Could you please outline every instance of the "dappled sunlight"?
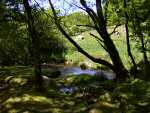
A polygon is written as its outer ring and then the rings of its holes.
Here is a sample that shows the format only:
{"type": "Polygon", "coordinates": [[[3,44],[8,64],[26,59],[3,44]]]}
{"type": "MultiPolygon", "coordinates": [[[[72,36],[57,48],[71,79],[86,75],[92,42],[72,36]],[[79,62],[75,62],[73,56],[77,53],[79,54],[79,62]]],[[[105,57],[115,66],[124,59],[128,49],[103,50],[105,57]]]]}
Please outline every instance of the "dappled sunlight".
{"type": "Polygon", "coordinates": [[[150,5],[150,0],[75,0],[48,0],[48,3],[44,0],[3,0],[0,3],[0,83],[0,113],[150,113],[150,46],[150,23],[149,19],[150,5]],[[47,8],[47,3],[50,7],[47,8]]]}
{"type": "Polygon", "coordinates": [[[11,78],[13,79],[9,78],[6,78],[6,80],[7,82],[7,79],[11,79],[9,82],[9,84],[16,85],[20,85],[21,86],[26,84],[28,80],[24,78],[11,78]]]}
{"type": "MultiPolygon", "coordinates": [[[[57,106],[59,110],[59,103],[61,103],[56,101],[55,103],[55,99],[49,98],[48,98],[45,96],[36,95],[28,94],[24,94],[21,96],[16,96],[11,97],[8,99],[3,103],[3,107],[2,111],[7,111],[11,113],[13,110],[13,113],[18,113],[19,110],[20,112],[20,110],[25,112],[25,110],[27,110],[32,111],[30,112],[32,113],[33,110],[34,111],[38,111],[36,112],[42,111],[40,112],[45,112],[47,111],[49,113],[51,111],[51,107],[57,109],[57,106]]],[[[57,111],[56,113],[58,113],[57,111]]]]}
{"type": "MultiPolygon", "coordinates": [[[[64,76],[60,76],[53,80],[57,87],[48,86],[44,92],[37,92],[34,88],[34,83],[31,79],[32,76],[28,76],[20,74],[16,74],[12,75],[7,75],[1,78],[2,83],[9,86],[3,90],[0,94],[0,112],[5,113],[120,113],[123,111],[136,111],[144,109],[148,111],[150,104],[150,83],[139,79],[132,79],[124,83],[116,83],[113,81],[101,79],[95,76],[91,76],[84,74],[78,76],[72,75],[64,76]]],[[[47,68],[47,73],[50,72],[47,68]]]]}
{"type": "Polygon", "coordinates": [[[32,102],[30,103],[34,102],[48,104],[53,104],[52,99],[49,99],[43,96],[39,96],[26,94],[22,94],[24,95],[21,97],[12,97],[8,99],[5,103],[5,104],[16,103],[16,102],[19,103],[20,102],[29,103],[32,102]]]}

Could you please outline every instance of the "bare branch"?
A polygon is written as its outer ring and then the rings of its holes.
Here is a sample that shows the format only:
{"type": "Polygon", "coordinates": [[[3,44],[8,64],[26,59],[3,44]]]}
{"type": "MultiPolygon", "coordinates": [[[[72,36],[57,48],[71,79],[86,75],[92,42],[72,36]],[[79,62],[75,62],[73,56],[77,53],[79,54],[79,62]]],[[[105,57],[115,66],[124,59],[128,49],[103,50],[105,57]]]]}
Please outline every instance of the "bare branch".
{"type": "Polygon", "coordinates": [[[113,31],[108,35],[110,36],[114,33],[115,33],[117,28],[120,26],[121,26],[121,24],[118,24],[114,27],[113,31]]]}
{"type": "Polygon", "coordinates": [[[85,8],[87,13],[88,13],[95,25],[96,30],[99,34],[100,33],[97,20],[98,20],[97,14],[90,8],[88,7],[85,0],[80,0],[81,5],[85,8]]]}
{"type": "Polygon", "coordinates": [[[97,14],[92,10],[94,9],[89,8],[87,5],[86,1],[84,0],[80,0],[81,5],[86,9],[86,12],[91,14],[95,17],[93,18],[97,18],[97,14]]]}
{"type": "Polygon", "coordinates": [[[105,60],[98,58],[96,58],[92,56],[87,52],[80,47],[68,34],[63,28],[60,24],[57,19],[57,15],[53,5],[51,1],[52,0],[49,0],[49,3],[53,12],[55,21],[55,25],[56,24],[58,28],[67,39],[76,47],[78,51],[87,57],[94,62],[102,64],[108,67],[113,70],[114,70],[114,66],[112,64],[105,60]]]}
{"type": "Polygon", "coordinates": [[[108,52],[106,47],[102,44],[103,42],[104,41],[97,36],[91,33],[89,34],[94,37],[103,48],[104,49],[106,49],[104,50],[108,52]]]}
{"type": "Polygon", "coordinates": [[[46,13],[40,5],[36,0],[34,0],[34,1],[43,13],[48,17],[54,18],[50,15],[51,14],[46,13]]]}
{"type": "Polygon", "coordinates": [[[95,26],[85,25],[77,25],[75,26],[80,26],[92,28],[96,29],[96,27],[95,26]]]}
{"type": "Polygon", "coordinates": [[[97,39],[101,42],[102,42],[104,41],[97,36],[91,33],[90,34],[90,35],[97,39]]]}
{"type": "Polygon", "coordinates": [[[63,16],[64,16],[68,15],[70,10],[72,6],[69,4],[69,6],[66,10],[65,7],[65,6],[64,2],[68,3],[64,0],[63,1],[63,7],[61,7],[64,12],[63,16]]]}
{"type": "Polygon", "coordinates": [[[65,2],[71,6],[74,6],[85,11],[87,10],[85,9],[84,8],[79,6],[74,3],[75,4],[71,4],[66,0],[64,0],[65,2]]]}

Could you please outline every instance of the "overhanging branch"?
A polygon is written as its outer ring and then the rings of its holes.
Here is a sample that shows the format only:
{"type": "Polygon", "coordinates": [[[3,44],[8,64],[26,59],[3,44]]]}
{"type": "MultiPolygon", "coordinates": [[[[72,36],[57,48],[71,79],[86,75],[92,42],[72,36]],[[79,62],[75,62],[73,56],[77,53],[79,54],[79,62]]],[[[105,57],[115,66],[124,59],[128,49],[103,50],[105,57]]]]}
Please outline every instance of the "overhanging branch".
{"type": "Polygon", "coordinates": [[[97,36],[91,33],[89,34],[94,37],[99,43],[103,48],[104,49],[106,49],[104,50],[108,52],[107,48],[101,43],[104,43],[102,39],[101,39],[97,36]]]}
{"type": "Polygon", "coordinates": [[[109,34],[110,36],[114,33],[115,33],[117,28],[120,26],[121,26],[121,24],[117,24],[114,28],[112,32],[109,34]]]}
{"type": "Polygon", "coordinates": [[[65,2],[71,6],[74,6],[85,11],[86,11],[84,8],[79,6],[74,3],[72,4],[70,3],[66,0],[64,0],[65,2]]]}
{"type": "Polygon", "coordinates": [[[80,0],[81,5],[87,10],[85,10],[91,18],[95,25],[96,30],[99,34],[100,33],[97,20],[98,20],[97,14],[90,8],[88,7],[85,0],[80,0]]]}
{"type": "Polygon", "coordinates": [[[88,27],[91,28],[96,29],[96,27],[95,26],[85,25],[75,25],[78,26],[88,27]]]}
{"type": "Polygon", "coordinates": [[[114,70],[114,66],[110,63],[108,61],[98,58],[96,58],[91,55],[80,47],[67,33],[60,24],[58,20],[56,19],[58,18],[56,12],[52,3],[51,0],[49,0],[49,3],[51,7],[54,17],[55,21],[55,25],[56,24],[58,28],[67,39],[76,47],[78,51],[94,62],[97,63],[103,64],[104,65],[108,67],[113,70],[114,70]]]}
{"type": "Polygon", "coordinates": [[[104,41],[97,36],[91,33],[89,34],[101,42],[102,42],[104,41]]]}

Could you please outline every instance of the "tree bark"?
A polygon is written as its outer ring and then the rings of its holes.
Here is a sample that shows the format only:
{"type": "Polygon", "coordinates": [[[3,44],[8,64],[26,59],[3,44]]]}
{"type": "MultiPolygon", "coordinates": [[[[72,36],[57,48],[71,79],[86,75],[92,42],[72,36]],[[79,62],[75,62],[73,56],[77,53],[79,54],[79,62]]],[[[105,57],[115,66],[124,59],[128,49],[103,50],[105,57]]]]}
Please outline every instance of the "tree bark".
{"type": "Polygon", "coordinates": [[[117,79],[124,79],[128,78],[128,72],[126,68],[125,68],[119,55],[118,51],[113,42],[111,38],[110,38],[108,33],[107,30],[105,31],[103,31],[103,37],[102,38],[104,39],[104,43],[107,48],[107,50],[109,54],[113,64],[114,68],[113,72],[114,71],[116,73],[117,79]]]}
{"type": "Polygon", "coordinates": [[[110,37],[110,35],[109,35],[106,27],[107,25],[106,26],[106,21],[105,21],[103,13],[101,4],[101,0],[96,0],[96,6],[98,18],[97,23],[98,21],[99,31],[100,32],[98,32],[103,40],[104,40],[104,44],[106,47],[112,61],[115,69],[114,70],[115,74],[116,73],[118,79],[124,79],[128,77],[128,72],[126,68],[125,68],[119,55],[119,53],[115,45],[110,37]]]}
{"type": "Polygon", "coordinates": [[[32,58],[34,69],[35,82],[36,88],[40,89],[42,85],[42,81],[41,70],[40,53],[39,44],[39,39],[38,34],[35,29],[34,23],[34,19],[32,15],[32,11],[30,6],[28,0],[23,0],[23,2],[26,14],[27,14],[27,18],[28,28],[29,34],[31,38],[32,44],[32,58]]]}
{"type": "Polygon", "coordinates": [[[108,33],[106,26],[106,21],[104,19],[103,12],[102,14],[101,0],[96,0],[97,15],[92,9],[89,8],[84,0],[80,0],[80,2],[93,21],[95,25],[96,26],[94,26],[96,30],[99,34],[103,40],[104,44],[106,47],[107,51],[109,54],[113,64],[112,64],[107,61],[103,60],[99,58],[100,59],[95,58],[88,53],[79,46],[67,33],[60,24],[58,20],[58,18],[56,12],[52,3],[51,0],[49,0],[50,5],[52,9],[54,15],[55,23],[56,24],[58,28],[67,39],[77,48],[79,52],[80,52],[87,57],[93,61],[97,63],[102,64],[108,67],[113,70],[116,74],[116,78],[125,80],[128,76],[128,72],[124,66],[122,62],[118,52],[113,42],[108,33]]]}
{"type": "Polygon", "coordinates": [[[113,70],[114,68],[112,64],[102,59],[93,57],[93,56],[88,53],[83,49],[80,47],[81,46],[77,44],[69,35],[68,33],[67,35],[67,33],[63,28],[58,21],[58,18],[55,10],[51,1],[52,0],[49,0],[50,5],[52,9],[54,16],[55,23],[58,28],[65,37],[76,47],[78,51],[87,57],[91,60],[96,63],[99,63],[104,65],[108,67],[113,70]]]}
{"type": "Polygon", "coordinates": [[[127,4],[128,0],[124,0],[125,16],[125,24],[126,36],[127,46],[127,50],[128,54],[131,59],[132,63],[134,67],[134,71],[138,70],[137,69],[137,66],[131,51],[130,42],[129,37],[129,33],[128,24],[129,18],[127,12],[127,4]]]}

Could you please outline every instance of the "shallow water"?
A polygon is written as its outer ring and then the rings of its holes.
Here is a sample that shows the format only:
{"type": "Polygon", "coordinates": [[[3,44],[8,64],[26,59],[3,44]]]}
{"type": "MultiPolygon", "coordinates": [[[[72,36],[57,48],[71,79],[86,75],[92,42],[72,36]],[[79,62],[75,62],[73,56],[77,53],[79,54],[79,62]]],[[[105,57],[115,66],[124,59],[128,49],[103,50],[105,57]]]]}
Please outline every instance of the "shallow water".
{"type": "Polygon", "coordinates": [[[65,86],[63,87],[61,87],[60,90],[61,92],[66,93],[72,93],[80,90],[79,89],[78,87],[65,86]]]}
{"type": "Polygon", "coordinates": [[[60,69],[62,75],[78,75],[83,74],[94,75],[96,72],[96,70],[89,69],[83,70],[81,68],[77,67],[65,67],[67,68],[60,69]]]}
{"type": "Polygon", "coordinates": [[[82,70],[80,67],[64,67],[66,68],[62,68],[60,69],[61,75],[80,75],[85,74],[93,76],[95,75],[96,76],[103,77],[109,80],[112,80],[116,78],[116,77],[115,73],[114,73],[110,71],[99,70],[89,69],[82,70]]]}
{"type": "MultiPolygon", "coordinates": [[[[92,76],[104,77],[105,78],[108,80],[113,80],[117,77],[116,76],[113,72],[109,71],[100,70],[88,69],[83,70],[79,67],[65,67],[58,70],[61,72],[61,75],[73,75],[77,76],[79,75],[86,74],[92,76]]],[[[64,86],[60,88],[60,91],[64,93],[70,93],[78,91],[80,89],[77,87],[68,86],[64,86]]]]}

